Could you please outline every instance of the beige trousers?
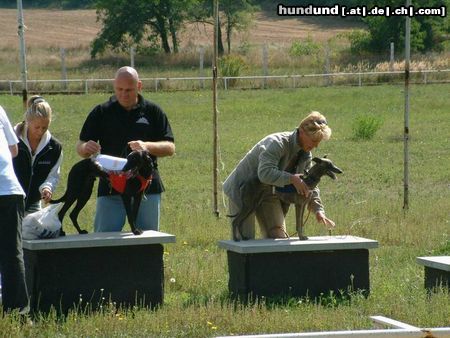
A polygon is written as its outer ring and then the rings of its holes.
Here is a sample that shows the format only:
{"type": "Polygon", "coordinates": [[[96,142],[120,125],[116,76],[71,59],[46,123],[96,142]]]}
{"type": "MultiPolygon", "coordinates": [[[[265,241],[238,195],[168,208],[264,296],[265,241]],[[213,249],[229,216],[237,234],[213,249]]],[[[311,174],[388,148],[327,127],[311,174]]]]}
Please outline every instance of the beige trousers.
{"type": "MultiPolygon", "coordinates": [[[[260,227],[260,231],[263,238],[286,238],[287,236],[285,222],[286,215],[289,209],[289,205],[281,202],[277,196],[272,193],[272,187],[268,186],[263,198],[262,202],[255,212],[249,215],[243,222],[241,230],[243,236],[247,238],[254,239],[255,237],[255,218],[256,218],[260,227]]],[[[239,207],[229,198],[229,209],[230,215],[234,215],[239,211],[239,207]]]]}

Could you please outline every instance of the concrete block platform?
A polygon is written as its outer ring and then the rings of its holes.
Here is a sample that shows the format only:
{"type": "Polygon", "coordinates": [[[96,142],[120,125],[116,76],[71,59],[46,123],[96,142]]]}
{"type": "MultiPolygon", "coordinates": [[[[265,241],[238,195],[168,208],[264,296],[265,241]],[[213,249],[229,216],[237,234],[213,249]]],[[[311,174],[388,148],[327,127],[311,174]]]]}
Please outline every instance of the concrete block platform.
{"type": "Polygon", "coordinates": [[[424,266],[425,272],[425,288],[431,291],[437,287],[441,286],[446,287],[450,290],[450,256],[430,256],[428,257],[417,257],[416,259],[417,263],[424,266]]]}
{"type": "Polygon", "coordinates": [[[378,241],[347,235],[345,236],[328,236],[310,237],[305,241],[301,241],[296,237],[288,239],[268,239],[241,241],[223,240],[218,243],[219,247],[227,250],[229,275],[229,290],[232,295],[240,297],[269,297],[286,296],[301,297],[308,296],[313,298],[323,295],[328,295],[331,291],[337,294],[345,294],[351,291],[362,291],[366,296],[370,293],[369,270],[369,249],[378,247],[378,241]]]}
{"type": "Polygon", "coordinates": [[[157,231],[145,231],[142,235],[136,236],[131,233],[114,232],[96,233],[81,235],[70,235],[53,239],[42,240],[23,240],[23,246],[27,284],[30,296],[30,304],[33,312],[48,312],[53,306],[59,314],[67,314],[68,310],[75,308],[82,310],[88,306],[93,309],[97,309],[101,305],[111,301],[118,305],[129,306],[138,305],[152,308],[163,303],[164,276],[163,255],[163,244],[175,242],[175,236],[157,231]]]}

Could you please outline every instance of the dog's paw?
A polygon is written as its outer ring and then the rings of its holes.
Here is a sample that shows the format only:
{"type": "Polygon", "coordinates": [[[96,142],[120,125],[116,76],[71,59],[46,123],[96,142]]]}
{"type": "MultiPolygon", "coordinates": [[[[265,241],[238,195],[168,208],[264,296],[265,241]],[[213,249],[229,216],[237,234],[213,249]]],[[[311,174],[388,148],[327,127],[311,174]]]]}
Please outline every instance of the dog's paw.
{"type": "Polygon", "coordinates": [[[79,234],[88,234],[88,231],[86,230],[80,230],[79,234]]]}
{"type": "Polygon", "coordinates": [[[308,240],[308,237],[304,235],[299,235],[299,240],[308,240]]]}
{"type": "Polygon", "coordinates": [[[144,232],[140,229],[136,228],[133,230],[132,231],[134,235],[140,235],[144,232]]]}

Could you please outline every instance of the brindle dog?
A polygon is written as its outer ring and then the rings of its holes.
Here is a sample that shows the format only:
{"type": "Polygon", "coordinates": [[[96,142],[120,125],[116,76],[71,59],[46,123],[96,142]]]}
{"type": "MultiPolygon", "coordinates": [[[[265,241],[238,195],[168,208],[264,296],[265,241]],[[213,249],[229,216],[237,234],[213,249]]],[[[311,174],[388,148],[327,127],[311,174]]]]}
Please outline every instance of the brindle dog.
{"type": "MultiPolygon", "coordinates": [[[[240,190],[242,205],[241,210],[236,214],[229,217],[233,217],[232,224],[233,239],[238,242],[241,237],[244,240],[249,240],[242,233],[242,223],[250,214],[254,212],[261,203],[263,198],[264,186],[257,176],[250,178],[241,185],[240,190]]],[[[309,198],[297,193],[295,188],[292,184],[281,188],[277,187],[275,189],[276,194],[282,202],[295,205],[296,217],[296,230],[300,240],[306,240],[309,238],[304,235],[304,224],[303,217],[306,206],[309,202],[309,198]]],[[[303,180],[311,190],[317,186],[322,176],[326,175],[335,180],[337,175],[344,172],[336,166],[326,156],[323,158],[313,158],[314,164],[309,171],[306,171],[303,176],[303,180]]]]}

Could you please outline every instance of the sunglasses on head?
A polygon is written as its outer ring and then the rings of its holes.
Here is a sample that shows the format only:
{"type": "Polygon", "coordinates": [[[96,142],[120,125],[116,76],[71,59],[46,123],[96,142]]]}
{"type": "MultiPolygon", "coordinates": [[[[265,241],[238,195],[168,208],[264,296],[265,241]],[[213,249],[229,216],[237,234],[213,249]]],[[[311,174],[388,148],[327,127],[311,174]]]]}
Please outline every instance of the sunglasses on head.
{"type": "Polygon", "coordinates": [[[43,97],[39,96],[34,98],[33,98],[31,102],[32,106],[33,105],[40,103],[45,102],[45,99],[43,97]]]}

